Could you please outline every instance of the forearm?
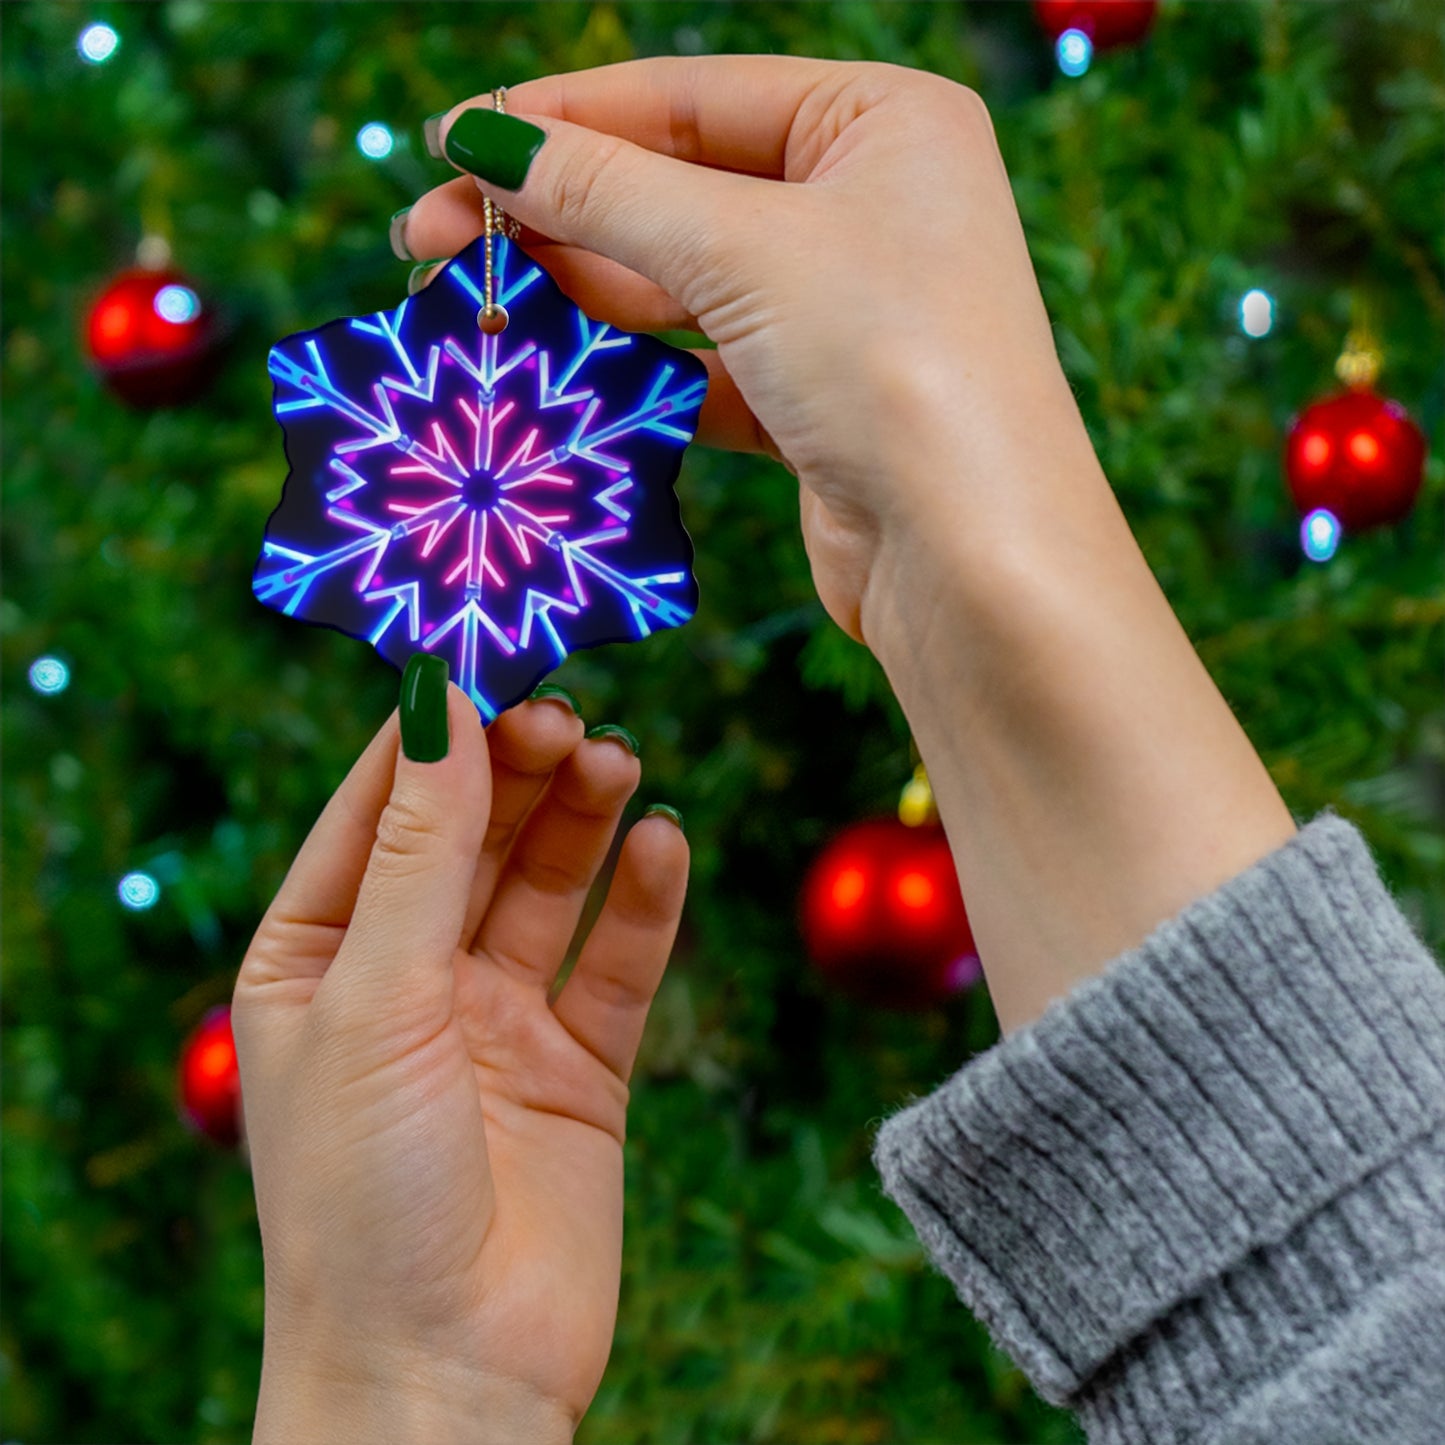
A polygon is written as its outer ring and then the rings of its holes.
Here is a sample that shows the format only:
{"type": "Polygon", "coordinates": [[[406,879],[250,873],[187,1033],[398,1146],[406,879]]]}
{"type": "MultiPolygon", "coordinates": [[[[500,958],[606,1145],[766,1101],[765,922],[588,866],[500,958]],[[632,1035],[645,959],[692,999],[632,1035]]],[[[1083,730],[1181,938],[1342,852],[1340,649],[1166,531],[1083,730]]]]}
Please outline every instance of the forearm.
{"type": "MultiPolygon", "coordinates": [[[[1016,436],[1018,479],[992,489],[987,506],[941,502],[881,542],[863,608],[863,633],[882,663],[914,732],[954,854],[988,984],[1004,1032],[1015,1030],[1184,907],[1287,841],[1296,828],[1269,775],[1197,656],[1138,548],[1073,412],[1048,435],[1016,436]]],[[[961,452],[935,427],[936,442],[909,451],[919,490],[938,487],[961,452]]]]}

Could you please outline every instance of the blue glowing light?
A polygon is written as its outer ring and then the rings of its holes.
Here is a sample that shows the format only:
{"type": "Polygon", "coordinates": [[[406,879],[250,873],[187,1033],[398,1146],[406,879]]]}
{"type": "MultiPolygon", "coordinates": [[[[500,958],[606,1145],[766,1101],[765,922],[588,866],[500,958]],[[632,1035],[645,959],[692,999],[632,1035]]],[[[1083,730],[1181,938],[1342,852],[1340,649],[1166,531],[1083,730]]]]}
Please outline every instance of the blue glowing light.
{"type": "Polygon", "coordinates": [[[1338,547],[1342,529],[1338,520],[1328,509],[1318,508],[1309,513],[1303,520],[1300,533],[1302,550],[1309,559],[1316,562],[1323,562],[1332,558],[1338,547]]]}
{"type": "Polygon", "coordinates": [[[185,285],[169,284],[164,286],[157,292],[153,304],[156,314],[167,322],[182,324],[194,319],[201,312],[201,303],[195,291],[185,285]]]}
{"type": "Polygon", "coordinates": [[[101,65],[113,56],[119,45],[119,35],[110,25],[103,23],[95,23],[86,27],[77,39],[77,50],[82,59],[92,64],[101,65]]]}
{"type": "Polygon", "coordinates": [[[503,237],[494,240],[495,297],[510,315],[504,332],[480,331],[485,243],[480,237],[439,271],[432,284],[391,311],[342,320],[286,338],[272,349],[268,363],[292,471],[266,529],[251,590],[267,606],[367,641],[399,671],[419,649],[447,656],[451,678],[471,697],[486,722],[525,696],[574,649],[639,638],[686,623],[697,607],[692,551],[672,487],[709,383],[703,362],[648,335],[621,331],[582,313],[532,260],[503,237]]]}
{"type": "Polygon", "coordinates": [[[1056,44],[1056,59],[1062,74],[1071,77],[1079,77],[1086,73],[1091,64],[1094,47],[1088,35],[1080,29],[1070,28],[1059,35],[1056,44]]]}
{"type": "Polygon", "coordinates": [[[394,139],[392,131],[384,123],[372,122],[363,126],[357,133],[356,143],[361,152],[370,159],[379,160],[390,155],[394,147],[394,139]]]}
{"type": "Polygon", "coordinates": [[[136,911],[148,909],[156,903],[160,895],[160,886],[150,874],[133,870],[122,879],[117,890],[120,901],[127,908],[136,911]]]}
{"type": "Polygon", "coordinates": [[[1256,288],[1249,291],[1242,297],[1239,308],[1240,326],[1246,335],[1257,338],[1267,335],[1272,329],[1274,318],[1274,301],[1267,292],[1256,288]]]}
{"type": "Polygon", "coordinates": [[[48,695],[57,694],[65,690],[70,680],[70,670],[64,662],[52,656],[38,658],[31,666],[28,675],[30,684],[35,691],[48,695]]]}

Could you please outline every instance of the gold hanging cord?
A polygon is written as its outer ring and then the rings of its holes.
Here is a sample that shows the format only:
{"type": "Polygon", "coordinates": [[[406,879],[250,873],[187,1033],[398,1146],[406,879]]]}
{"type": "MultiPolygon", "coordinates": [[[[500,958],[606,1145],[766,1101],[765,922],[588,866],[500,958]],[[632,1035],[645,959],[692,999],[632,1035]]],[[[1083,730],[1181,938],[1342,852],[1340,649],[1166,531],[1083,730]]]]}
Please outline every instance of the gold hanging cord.
{"type": "MultiPolygon", "coordinates": [[[[496,234],[515,240],[520,236],[520,224],[510,217],[492,200],[483,196],[483,211],[485,245],[484,278],[484,304],[477,314],[477,324],[484,333],[494,335],[505,329],[509,319],[506,308],[494,300],[493,239],[496,234]]],[[[505,101],[506,87],[496,87],[492,93],[493,107],[499,113],[505,113],[505,101]]]]}

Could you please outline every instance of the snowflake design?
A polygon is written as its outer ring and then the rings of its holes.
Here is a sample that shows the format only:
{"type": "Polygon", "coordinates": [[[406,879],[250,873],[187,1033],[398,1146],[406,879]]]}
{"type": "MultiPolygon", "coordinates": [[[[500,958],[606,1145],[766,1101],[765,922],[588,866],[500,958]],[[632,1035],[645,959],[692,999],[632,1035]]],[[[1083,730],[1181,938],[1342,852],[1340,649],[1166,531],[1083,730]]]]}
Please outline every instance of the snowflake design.
{"type": "Polygon", "coordinates": [[[273,346],[268,362],[291,469],[280,503],[268,521],[251,590],[269,608],[367,640],[400,671],[415,650],[443,651],[453,680],[474,700],[485,722],[524,697],[574,649],[627,640],[686,623],[697,606],[691,543],[682,525],[673,486],[707,388],[707,370],[698,359],[647,335],[624,332],[588,317],[513,242],[494,238],[494,293],[511,318],[499,335],[481,333],[475,318],[483,300],[483,240],[454,257],[429,287],[390,312],[339,320],[273,346]]]}

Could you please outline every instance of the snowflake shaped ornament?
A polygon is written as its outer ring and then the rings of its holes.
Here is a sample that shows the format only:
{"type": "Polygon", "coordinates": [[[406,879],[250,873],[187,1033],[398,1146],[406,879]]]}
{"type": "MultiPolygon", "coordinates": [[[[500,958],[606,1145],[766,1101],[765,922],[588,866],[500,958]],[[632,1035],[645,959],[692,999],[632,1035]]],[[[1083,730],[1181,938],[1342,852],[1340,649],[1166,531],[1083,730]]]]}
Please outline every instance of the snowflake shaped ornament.
{"type": "Polygon", "coordinates": [[[280,503],[268,520],[251,590],[268,607],[367,641],[399,671],[419,649],[446,655],[451,678],[473,699],[485,722],[524,697],[574,649],[639,638],[687,622],[697,606],[692,544],[682,524],[673,487],[707,388],[707,370],[697,358],[644,334],[626,332],[587,317],[511,240],[493,237],[495,297],[510,315],[505,331],[488,335],[476,324],[484,293],[482,237],[446,265],[431,285],[390,312],[340,320],[283,339],[267,360],[290,468],[280,503]]]}

